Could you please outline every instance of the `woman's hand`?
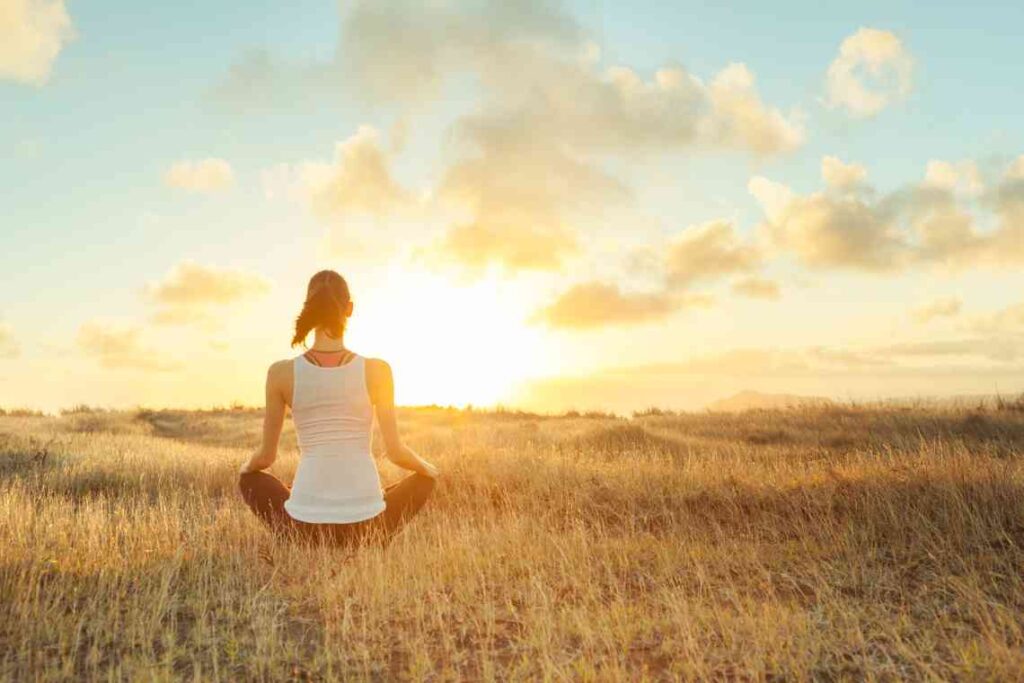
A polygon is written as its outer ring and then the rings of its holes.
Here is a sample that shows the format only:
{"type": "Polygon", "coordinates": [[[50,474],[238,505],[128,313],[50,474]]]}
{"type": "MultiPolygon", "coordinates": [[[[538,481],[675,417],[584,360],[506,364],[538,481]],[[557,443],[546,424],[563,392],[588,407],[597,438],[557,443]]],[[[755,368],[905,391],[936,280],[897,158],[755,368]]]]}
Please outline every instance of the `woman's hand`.
{"type": "Polygon", "coordinates": [[[261,462],[262,458],[259,453],[250,456],[248,460],[243,463],[239,469],[239,474],[245,474],[259,471],[269,466],[261,462]]]}
{"type": "Polygon", "coordinates": [[[419,457],[420,463],[420,467],[416,470],[421,474],[432,479],[437,479],[440,473],[437,467],[431,463],[419,457]]]}
{"type": "Polygon", "coordinates": [[[438,468],[418,455],[417,453],[403,444],[399,444],[398,449],[386,451],[386,454],[389,460],[398,466],[411,471],[433,479],[438,478],[439,474],[438,468]]]}
{"type": "Polygon", "coordinates": [[[437,467],[422,458],[411,449],[403,444],[398,432],[394,395],[393,375],[390,366],[380,359],[368,359],[366,367],[366,376],[371,402],[374,407],[378,425],[385,444],[385,451],[387,458],[400,467],[433,479],[438,478],[439,474],[437,467]]]}

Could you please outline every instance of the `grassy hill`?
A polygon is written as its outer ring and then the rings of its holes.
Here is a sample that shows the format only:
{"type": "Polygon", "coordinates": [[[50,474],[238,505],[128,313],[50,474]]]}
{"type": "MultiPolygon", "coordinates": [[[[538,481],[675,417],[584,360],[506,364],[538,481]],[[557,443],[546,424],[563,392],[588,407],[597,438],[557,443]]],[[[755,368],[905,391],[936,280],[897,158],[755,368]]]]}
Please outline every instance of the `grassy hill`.
{"type": "MultiPolygon", "coordinates": [[[[346,551],[303,547],[275,540],[258,524],[237,495],[235,470],[258,439],[261,415],[253,410],[108,412],[82,410],[60,416],[0,415],[0,680],[128,679],[294,680],[537,680],[773,680],[1016,679],[1024,668],[1024,413],[1007,404],[989,409],[827,406],[731,414],[651,414],[633,419],[430,410],[404,411],[404,430],[411,445],[439,464],[445,475],[429,508],[390,548],[346,551]]],[[[297,462],[290,429],[274,472],[289,481],[297,462]]],[[[383,462],[386,481],[400,473],[383,462]]]]}

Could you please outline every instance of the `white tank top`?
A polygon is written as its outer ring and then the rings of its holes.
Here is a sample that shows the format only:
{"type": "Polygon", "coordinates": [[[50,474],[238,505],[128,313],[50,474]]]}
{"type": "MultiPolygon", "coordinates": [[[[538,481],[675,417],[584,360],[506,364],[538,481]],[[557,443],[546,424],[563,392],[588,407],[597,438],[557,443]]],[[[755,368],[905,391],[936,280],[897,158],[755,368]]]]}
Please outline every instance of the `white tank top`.
{"type": "Polygon", "coordinates": [[[292,413],[300,452],[300,460],[289,498],[284,505],[288,514],[296,520],[317,523],[351,523],[374,517],[385,509],[379,474],[371,452],[373,412],[365,381],[365,359],[359,355],[340,367],[320,367],[300,355],[293,360],[294,375],[292,413]]]}

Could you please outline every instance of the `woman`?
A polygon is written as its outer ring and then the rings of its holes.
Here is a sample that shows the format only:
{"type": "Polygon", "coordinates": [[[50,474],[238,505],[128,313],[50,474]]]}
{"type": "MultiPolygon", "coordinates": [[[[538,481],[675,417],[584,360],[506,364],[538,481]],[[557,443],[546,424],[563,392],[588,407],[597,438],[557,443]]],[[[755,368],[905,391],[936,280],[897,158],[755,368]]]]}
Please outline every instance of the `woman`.
{"type": "Polygon", "coordinates": [[[386,541],[423,506],[433,489],[438,470],[402,443],[397,430],[392,373],[388,363],[378,359],[365,359],[344,347],[343,332],[354,308],[346,281],[337,272],[326,270],[316,273],[309,282],[305,303],[296,321],[293,346],[304,344],[309,332],[314,331],[314,343],[303,355],[273,363],[268,370],[262,445],[241,468],[239,483],[243,498],[257,516],[275,530],[317,540],[344,544],[366,540],[370,536],[386,541]],[[291,407],[301,458],[291,489],[265,470],[275,461],[286,405],[291,407]],[[370,448],[374,411],[390,461],[414,473],[382,491],[378,472],[370,448]]]}

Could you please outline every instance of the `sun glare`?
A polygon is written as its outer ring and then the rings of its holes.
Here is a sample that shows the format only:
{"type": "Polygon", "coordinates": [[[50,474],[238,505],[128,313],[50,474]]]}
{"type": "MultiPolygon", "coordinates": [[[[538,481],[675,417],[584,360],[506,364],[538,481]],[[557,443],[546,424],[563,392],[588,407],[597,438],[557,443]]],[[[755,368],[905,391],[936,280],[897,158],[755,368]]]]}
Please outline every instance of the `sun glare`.
{"type": "Polygon", "coordinates": [[[468,284],[456,284],[436,275],[422,273],[404,273],[381,289],[356,297],[357,311],[351,326],[351,341],[354,348],[363,348],[390,361],[395,373],[397,402],[406,405],[434,404],[464,406],[468,404],[488,406],[507,401],[521,383],[542,374],[545,342],[543,331],[527,324],[528,306],[512,297],[496,276],[468,284]]]}

